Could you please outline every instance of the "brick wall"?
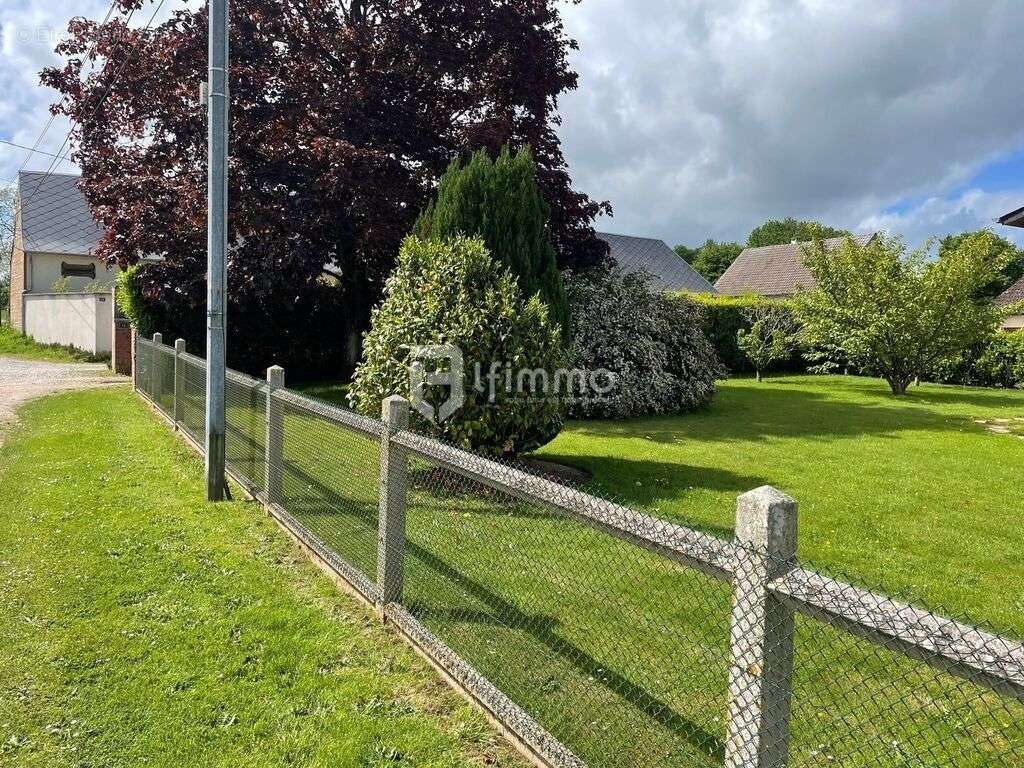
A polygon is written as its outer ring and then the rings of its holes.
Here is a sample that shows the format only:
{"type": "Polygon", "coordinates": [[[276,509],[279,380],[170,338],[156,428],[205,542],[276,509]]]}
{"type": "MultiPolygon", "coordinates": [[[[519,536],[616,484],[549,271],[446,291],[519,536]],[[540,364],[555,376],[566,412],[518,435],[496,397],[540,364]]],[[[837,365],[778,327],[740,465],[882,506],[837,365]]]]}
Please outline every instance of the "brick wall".
{"type": "Polygon", "coordinates": [[[130,323],[126,318],[114,318],[111,360],[111,365],[115,373],[128,376],[132,376],[132,351],[131,347],[132,331],[130,323]]]}

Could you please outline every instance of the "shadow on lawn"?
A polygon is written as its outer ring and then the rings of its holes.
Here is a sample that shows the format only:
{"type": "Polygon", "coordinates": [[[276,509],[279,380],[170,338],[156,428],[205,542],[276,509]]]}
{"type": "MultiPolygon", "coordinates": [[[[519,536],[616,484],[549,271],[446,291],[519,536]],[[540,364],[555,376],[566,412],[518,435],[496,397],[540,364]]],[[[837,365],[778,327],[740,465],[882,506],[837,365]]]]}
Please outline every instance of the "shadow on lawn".
{"type": "MultiPolygon", "coordinates": [[[[605,687],[630,707],[669,730],[703,753],[721,757],[723,750],[722,739],[681,714],[623,674],[610,669],[609,665],[559,634],[559,617],[542,614],[528,614],[481,583],[471,578],[424,545],[408,540],[407,556],[416,559],[442,581],[488,606],[486,611],[458,611],[432,601],[419,600],[408,605],[412,613],[426,621],[464,623],[513,628],[524,633],[583,676],[605,687]]],[[[342,478],[334,488],[311,476],[301,468],[289,463],[285,468],[285,508],[297,519],[310,526],[331,547],[343,555],[354,547],[358,550],[375,540],[378,509],[370,499],[352,497],[346,494],[342,478]]],[[[473,513],[520,517],[518,502],[483,497],[484,505],[474,504],[473,513]]],[[[434,496],[435,504],[442,509],[458,507],[460,497],[434,496]]],[[[560,517],[553,512],[532,515],[526,517],[560,517]]],[[[355,563],[365,569],[370,563],[355,563]]],[[[746,481],[722,479],[730,483],[746,481]]],[[[366,573],[372,580],[376,573],[366,573]]]]}
{"type": "Polygon", "coordinates": [[[821,386],[818,390],[767,384],[763,388],[754,386],[722,391],[709,409],[693,413],[620,421],[580,421],[573,426],[572,434],[610,439],[624,438],[670,444],[688,440],[717,441],[761,441],[772,438],[798,438],[825,441],[840,438],[862,436],[892,437],[903,431],[958,431],[967,417],[933,411],[928,405],[950,406],[960,403],[970,407],[1000,408],[1018,405],[1024,410],[1024,399],[967,391],[927,389],[913,392],[904,398],[877,395],[873,392],[838,385],[834,394],[821,386]]]}

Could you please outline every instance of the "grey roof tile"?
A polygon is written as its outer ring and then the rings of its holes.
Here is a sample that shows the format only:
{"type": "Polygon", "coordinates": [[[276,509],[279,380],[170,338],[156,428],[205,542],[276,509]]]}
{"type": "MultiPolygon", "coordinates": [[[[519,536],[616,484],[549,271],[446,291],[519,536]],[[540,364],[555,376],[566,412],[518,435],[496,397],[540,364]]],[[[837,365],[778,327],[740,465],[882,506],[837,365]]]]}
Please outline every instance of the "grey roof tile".
{"type": "Polygon", "coordinates": [[[598,237],[610,245],[610,255],[622,269],[628,272],[644,271],[651,276],[650,286],[660,291],[685,291],[697,293],[715,293],[714,287],[698,273],[671,248],[662,240],[605,233],[597,233],[598,237]]]}
{"type": "Polygon", "coordinates": [[[999,296],[996,298],[995,303],[998,305],[1005,305],[1021,301],[1024,301],[1024,277],[1022,277],[1018,280],[999,296]]]}
{"type": "MultiPolygon", "coordinates": [[[[799,288],[812,289],[816,287],[816,280],[804,264],[802,247],[805,243],[786,244],[744,249],[716,282],[715,286],[719,293],[734,295],[752,293],[767,296],[789,296],[795,294],[799,288]]],[[[863,246],[875,238],[873,233],[853,237],[854,241],[863,246]]],[[[843,242],[845,237],[824,239],[825,248],[832,248],[843,242]]]]}
{"type": "Polygon", "coordinates": [[[89,255],[94,251],[103,232],[102,228],[93,218],[84,196],[78,186],[80,176],[76,175],[21,171],[18,176],[18,194],[24,250],[29,251],[78,255],[89,255]]]}

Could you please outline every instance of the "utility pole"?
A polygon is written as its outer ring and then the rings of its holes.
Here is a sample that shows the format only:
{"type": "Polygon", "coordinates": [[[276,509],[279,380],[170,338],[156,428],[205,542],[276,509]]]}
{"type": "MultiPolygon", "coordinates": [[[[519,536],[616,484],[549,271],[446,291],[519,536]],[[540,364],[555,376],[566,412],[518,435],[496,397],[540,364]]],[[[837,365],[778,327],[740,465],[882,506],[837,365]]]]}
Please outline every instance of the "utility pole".
{"type": "Polygon", "coordinates": [[[208,252],[206,421],[206,442],[205,446],[207,501],[222,501],[225,494],[225,446],[226,316],[227,186],[228,128],[228,0],[208,0],[209,25],[208,120],[208,252]]]}

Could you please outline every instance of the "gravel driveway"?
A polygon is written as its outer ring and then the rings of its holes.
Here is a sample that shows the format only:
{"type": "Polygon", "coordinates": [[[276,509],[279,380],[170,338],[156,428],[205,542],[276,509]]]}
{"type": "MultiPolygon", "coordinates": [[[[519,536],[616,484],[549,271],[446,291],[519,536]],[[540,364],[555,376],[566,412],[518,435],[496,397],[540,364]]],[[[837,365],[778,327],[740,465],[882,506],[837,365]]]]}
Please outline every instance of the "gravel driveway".
{"type": "Polygon", "coordinates": [[[13,421],[16,408],[25,401],[56,392],[126,383],[128,378],[111,375],[106,365],[102,363],[91,364],[81,363],[56,363],[0,357],[0,435],[6,425],[13,421]]]}

